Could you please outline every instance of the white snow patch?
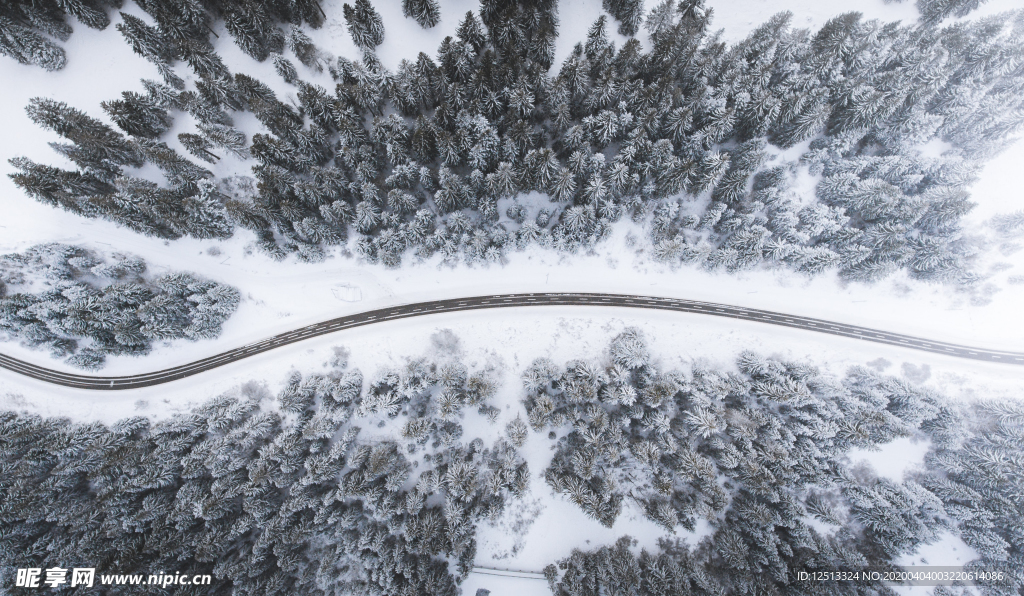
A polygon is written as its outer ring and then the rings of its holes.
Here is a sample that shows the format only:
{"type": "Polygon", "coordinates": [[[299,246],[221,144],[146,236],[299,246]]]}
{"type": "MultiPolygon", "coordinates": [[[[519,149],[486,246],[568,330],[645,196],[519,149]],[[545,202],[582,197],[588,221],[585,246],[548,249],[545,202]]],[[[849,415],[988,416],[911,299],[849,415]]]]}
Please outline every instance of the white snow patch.
{"type": "Polygon", "coordinates": [[[962,566],[976,559],[980,556],[975,550],[964,542],[957,536],[949,532],[943,532],[936,542],[920,546],[914,553],[905,555],[897,559],[897,563],[902,566],[962,566]]]}
{"type": "Polygon", "coordinates": [[[867,464],[880,476],[898,482],[902,482],[906,473],[919,466],[923,465],[925,456],[931,446],[930,441],[917,439],[909,437],[903,437],[879,446],[877,450],[853,449],[848,454],[849,460],[854,464],[862,462],[867,464]]]}
{"type": "Polygon", "coordinates": [[[921,158],[928,159],[936,159],[940,158],[946,153],[954,148],[955,146],[937,137],[918,147],[918,151],[921,158]]]}
{"type": "MultiPolygon", "coordinates": [[[[943,532],[937,542],[919,547],[915,553],[904,555],[896,560],[897,564],[905,568],[909,568],[925,566],[962,567],[967,563],[978,558],[979,554],[957,536],[949,532],[943,532]]],[[[903,596],[931,596],[934,588],[923,586],[890,586],[894,591],[903,596]]],[[[977,589],[973,589],[971,593],[978,593],[977,589]]]]}

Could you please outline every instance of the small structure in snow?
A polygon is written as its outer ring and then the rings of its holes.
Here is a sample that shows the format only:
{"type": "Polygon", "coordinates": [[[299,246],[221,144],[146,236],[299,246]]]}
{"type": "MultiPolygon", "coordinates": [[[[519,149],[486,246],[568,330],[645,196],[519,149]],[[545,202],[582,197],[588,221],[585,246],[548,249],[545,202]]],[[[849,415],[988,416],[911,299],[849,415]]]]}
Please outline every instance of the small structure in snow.
{"type": "Polygon", "coordinates": [[[342,283],[344,284],[339,284],[332,288],[332,294],[339,300],[347,302],[358,302],[362,299],[361,289],[357,286],[342,283]]]}

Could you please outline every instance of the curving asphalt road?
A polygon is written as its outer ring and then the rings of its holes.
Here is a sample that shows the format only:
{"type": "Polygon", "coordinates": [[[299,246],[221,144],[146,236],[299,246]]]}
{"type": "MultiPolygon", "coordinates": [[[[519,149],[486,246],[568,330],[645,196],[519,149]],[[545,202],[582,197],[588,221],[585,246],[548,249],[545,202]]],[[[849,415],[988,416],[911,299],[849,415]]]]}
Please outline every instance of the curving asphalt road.
{"type": "Polygon", "coordinates": [[[153,386],[177,380],[283,346],[337,331],[387,321],[439,313],[528,306],[603,306],[665,310],[746,320],[858,339],[975,360],[1009,364],[1024,365],[1024,353],[984,349],[926,339],[824,320],[714,303],[672,298],[590,293],[539,293],[535,294],[507,294],[434,301],[389,307],[336,318],[275,336],[187,364],[145,374],[113,377],[92,376],[55,371],[0,354],[0,367],[43,381],[67,387],[100,390],[122,390],[153,386]]]}

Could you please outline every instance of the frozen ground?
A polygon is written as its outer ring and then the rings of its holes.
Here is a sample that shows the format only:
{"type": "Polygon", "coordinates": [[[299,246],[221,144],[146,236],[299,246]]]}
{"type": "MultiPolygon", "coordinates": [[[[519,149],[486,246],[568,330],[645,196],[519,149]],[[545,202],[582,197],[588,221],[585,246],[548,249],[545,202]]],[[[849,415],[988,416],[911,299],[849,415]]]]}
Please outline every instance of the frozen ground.
{"type": "Polygon", "coordinates": [[[903,481],[906,473],[923,464],[925,455],[930,447],[930,443],[909,438],[902,438],[892,441],[874,452],[862,449],[853,449],[848,456],[852,465],[865,464],[874,470],[877,475],[898,482],[903,481]]]}

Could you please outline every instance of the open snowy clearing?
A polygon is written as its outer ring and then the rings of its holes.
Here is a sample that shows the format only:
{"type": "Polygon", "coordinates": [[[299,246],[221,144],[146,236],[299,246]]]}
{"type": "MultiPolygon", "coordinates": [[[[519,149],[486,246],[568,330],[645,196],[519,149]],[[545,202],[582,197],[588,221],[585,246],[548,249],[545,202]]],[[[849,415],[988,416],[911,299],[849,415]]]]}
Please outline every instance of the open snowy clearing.
{"type": "MultiPolygon", "coordinates": [[[[192,343],[180,341],[157,347],[148,357],[111,357],[102,374],[135,374],[182,364],[319,321],[382,307],[432,300],[517,292],[590,292],[629,293],[708,301],[802,315],[978,347],[1022,351],[1018,306],[1024,287],[1017,285],[995,295],[992,304],[974,307],[966,298],[950,296],[945,289],[890,280],[871,286],[860,284],[844,287],[827,278],[811,280],[791,272],[750,272],[739,275],[706,272],[695,268],[671,268],[651,262],[628,247],[625,229],[602,246],[602,254],[563,258],[538,248],[512,254],[507,265],[445,267],[434,261],[392,270],[339,257],[317,264],[275,262],[258,253],[246,254],[245,232],[228,241],[216,244],[184,240],[169,244],[137,236],[104,222],[88,222],[94,228],[105,228],[107,242],[89,242],[85,234],[53,238],[109,252],[114,248],[144,256],[154,270],[185,269],[239,288],[243,296],[238,312],[225,323],[222,335],[216,339],[192,343]]],[[[59,370],[78,371],[41,353],[7,341],[3,349],[13,357],[59,370]]],[[[762,325],[761,332],[773,336],[777,331],[762,325]]],[[[718,320],[717,325],[732,326],[731,322],[718,320]]]]}
{"type": "Polygon", "coordinates": [[[476,573],[471,573],[462,584],[463,594],[474,595],[478,589],[488,589],[493,596],[547,596],[551,593],[546,581],[533,579],[501,577],[476,573]]]}

